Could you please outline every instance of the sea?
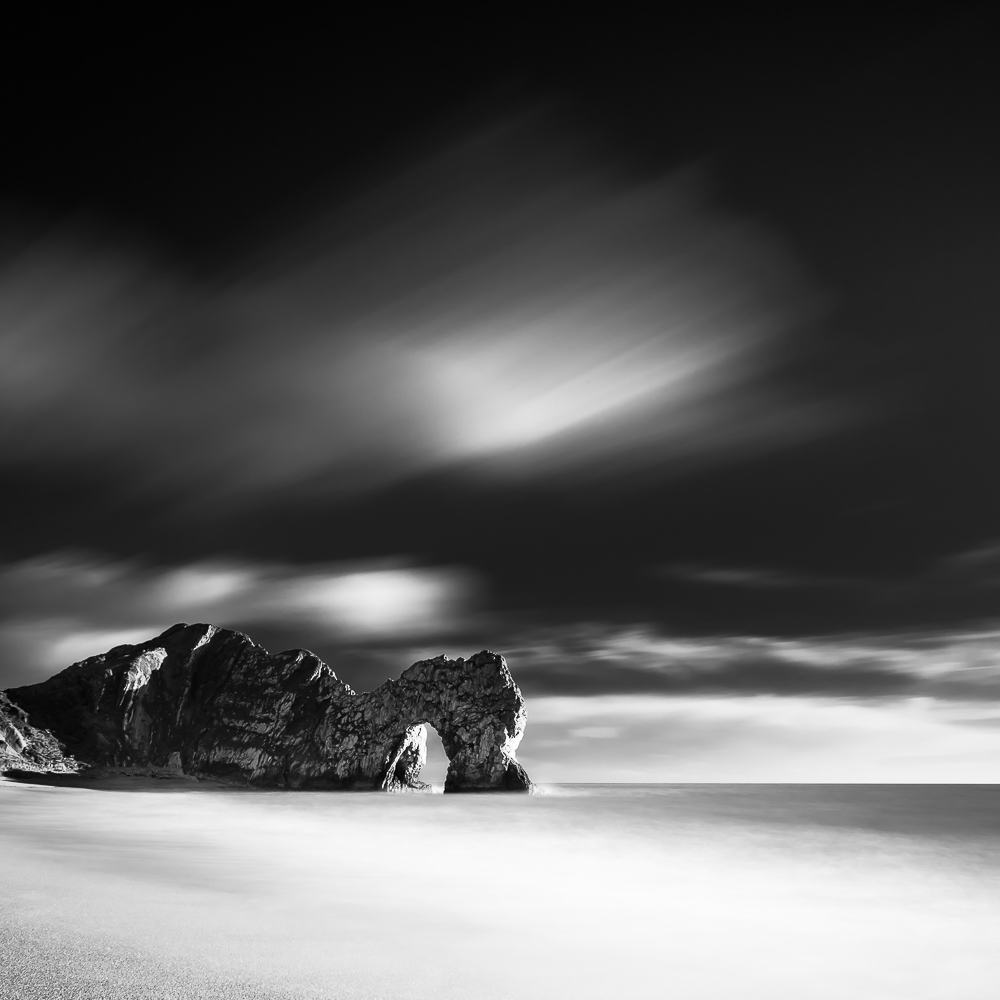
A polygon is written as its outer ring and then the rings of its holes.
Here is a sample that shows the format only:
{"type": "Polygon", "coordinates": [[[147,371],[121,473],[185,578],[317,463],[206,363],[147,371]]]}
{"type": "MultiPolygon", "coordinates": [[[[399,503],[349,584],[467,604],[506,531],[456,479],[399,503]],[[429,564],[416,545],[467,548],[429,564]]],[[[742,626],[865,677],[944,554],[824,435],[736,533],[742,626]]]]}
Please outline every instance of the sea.
{"type": "Polygon", "coordinates": [[[535,795],[464,795],[249,791],[188,782],[127,779],[101,787],[68,787],[0,779],[0,997],[4,1000],[196,1000],[200,998],[430,998],[528,1000],[592,998],[852,1000],[985,1000],[1000,997],[1000,785],[549,785],[535,795]]]}

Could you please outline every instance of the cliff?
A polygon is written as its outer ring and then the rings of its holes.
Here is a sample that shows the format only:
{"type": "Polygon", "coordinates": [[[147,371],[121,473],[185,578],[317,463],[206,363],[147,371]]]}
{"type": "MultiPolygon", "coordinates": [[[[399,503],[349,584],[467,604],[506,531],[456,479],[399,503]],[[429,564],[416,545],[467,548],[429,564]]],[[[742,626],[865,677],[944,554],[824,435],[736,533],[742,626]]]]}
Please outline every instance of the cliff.
{"type": "Polygon", "coordinates": [[[514,756],[526,724],[524,700],[502,656],[487,650],[455,661],[442,656],[418,662],[371,692],[357,694],[322,661],[304,649],[271,654],[242,633],[205,624],[181,625],[138,645],[120,646],[71,666],[46,681],[0,693],[0,770],[71,771],[90,768],[125,770],[145,768],[262,787],[406,790],[424,787],[418,776],[426,758],[426,722],[437,729],[449,759],[445,791],[531,790],[531,782],[514,756]]]}

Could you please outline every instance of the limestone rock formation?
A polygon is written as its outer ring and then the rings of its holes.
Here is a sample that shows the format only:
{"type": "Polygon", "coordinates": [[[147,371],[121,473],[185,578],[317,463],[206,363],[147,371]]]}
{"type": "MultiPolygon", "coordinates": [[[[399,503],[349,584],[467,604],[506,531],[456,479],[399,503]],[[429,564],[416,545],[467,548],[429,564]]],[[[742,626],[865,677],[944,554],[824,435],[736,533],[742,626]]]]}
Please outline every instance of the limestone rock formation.
{"type": "Polygon", "coordinates": [[[81,764],[66,754],[56,738],[45,729],[37,729],[31,725],[25,712],[10,701],[5,692],[0,691],[0,773],[9,770],[55,773],[73,773],[81,769],[81,764]]]}
{"type": "Polygon", "coordinates": [[[426,722],[437,729],[450,761],[444,791],[531,790],[531,782],[514,756],[526,724],[524,700],[502,656],[487,650],[457,661],[442,656],[418,662],[373,691],[359,694],[337,678],[332,669],[307,650],[290,650],[272,655],[242,633],[204,624],[181,624],[142,644],[121,646],[73,665],[44,682],[0,693],[0,769],[69,770],[90,767],[124,769],[149,768],[255,786],[303,788],[406,790],[424,788],[418,777],[426,758],[426,722]]]}

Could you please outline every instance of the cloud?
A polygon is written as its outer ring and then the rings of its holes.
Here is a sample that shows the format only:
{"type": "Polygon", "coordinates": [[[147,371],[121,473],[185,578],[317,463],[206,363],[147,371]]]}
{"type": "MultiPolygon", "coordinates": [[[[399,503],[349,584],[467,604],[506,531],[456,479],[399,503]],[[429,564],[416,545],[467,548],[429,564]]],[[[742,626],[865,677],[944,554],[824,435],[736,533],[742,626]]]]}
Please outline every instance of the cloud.
{"type": "Polygon", "coordinates": [[[56,669],[116,644],[148,637],[178,621],[207,621],[260,633],[294,644],[321,643],[331,649],[352,649],[357,668],[382,674],[407,665],[406,659],[443,642],[490,643],[507,655],[525,692],[532,697],[573,696],[729,694],[861,698],[933,697],[984,702],[1000,699],[1000,627],[895,633],[790,637],[742,635],[705,636],[675,635],[651,624],[617,625],[596,622],[529,627],[483,611],[484,580],[462,566],[427,566],[401,558],[298,566],[231,560],[205,560],[174,566],[147,566],[136,560],[114,560],[95,553],[56,552],[0,567],[0,645],[6,652],[1,666],[7,673],[56,669]]]}
{"type": "Polygon", "coordinates": [[[419,566],[399,559],[292,567],[278,564],[202,562],[175,567],[145,567],[134,561],[113,561],[94,555],[55,553],[0,568],[0,688],[42,679],[59,668],[122,643],[147,639],[178,621],[203,621],[232,627],[298,629],[333,643],[396,642],[445,633],[455,628],[477,601],[481,583],[473,573],[461,567],[419,566]]]}
{"type": "Polygon", "coordinates": [[[808,696],[648,695],[560,696],[534,698],[529,703],[528,729],[518,755],[536,781],[750,782],[893,782],[994,783],[1000,780],[1000,706],[922,698],[851,700],[808,696]],[[607,729],[619,732],[615,739],[592,740],[588,733],[607,729]]]}
{"type": "Polygon", "coordinates": [[[411,661],[440,652],[465,655],[487,643],[503,651],[527,700],[529,730],[519,753],[530,773],[539,781],[1000,781],[1000,627],[904,633],[800,637],[672,635],[653,625],[582,624],[526,627],[476,609],[483,582],[461,566],[423,566],[400,559],[294,567],[286,565],[216,560],[162,568],[79,553],[60,552],[0,567],[0,687],[35,682],[77,660],[120,644],[147,639],[176,621],[205,621],[244,628],[256,639],[277,632],[300,645],[304,634],[320,639],[350,683],[365,689],[401,672],[411,661]]]}
{"type": "Polygon", "coordinates": [[[504,651],[527,699],[529,727],[518,756],[539,781],[997,782],[1000,778],[1000,627],[805,637],[673,635],[645,623],[632,626],[593,623],[512,630],[504,651]]]}
{"type": "Polygon", "coordinates": [[[969,630],[791,638],[758,636],[672,636],[649,626],[624,627],[580,624],[511,633],[507,651],[523,689],[535,696],[628,694],[633,695],[736,694],[848,698],[895,698],[925,696],[984,702],[1000,699],[1000,628],[969,630]]]}
{"type": "Polygon", "coordinates": [[[295,485],[331,494],[367,489],[423,470],[457,466],[479,475],[541,478],[571,473],[609,476],[622,467],[658,465],[698,454],[722,456],[809,439],[841,425],[846,412],[831,399],[797,395],[776,376],[786,335],[816,317],[819,297],[775,235],[714,205],[703,170],[639,180],[571,135],[552,111],[516,119],[454,140],[334,207],[318,203],[257,237],[245,254],[212,276],[195,276],[143,238],[82,215],[25,239],[0,273],[0,462],[30,468],[81,468],[113,476],[115,493],[180,496],[191,506],[247,499],[295,485]]]}
{"type": "Polygon", "coordinates": [[[741,591],[751,594],[756,602],[769,601],[772,610],[788,605],[778,603],[790,600],[801,606],[826,598],[830,608],[853,607],[854,611],[880,609],[899,621],[956,621],[981,619],[995,607],[995,590],[1000,584],[1000,543],[995,539],[987,539],[956,553],[929,559],[920,567],[903,574],[887,575],[850,575],[813,570],[806,572],[771,566],[747,566],[701,562],[673,562],[651,566],[650,575],[667,583],[673,588],[684,587],[686,596],[694,600],[704,600],[712,587],[727,601],[741,591]]]}
{"type": "Polygon", "coordinates": [[[1000,585],[1000,540],[991,539],[942,559],[934,569],[938,578],[948,585],[963,584],[967,586],[992,588],[1000,585]]]}
{"type": "Polygon", "coordinates": [[[569,735],[576,739],[615,739],[621,736],[623,731],[621,727],[615,726],[585,726],[570,730],[569,735]]]}
{"type": "Polygon", "coordinates": [[[723,567],[692,563],[672,563],[656,568],[657,575],[688,582],[711,585],[760,589],[819,588],[859,588],[872,586],[872,582],[856,578],[804,574],[768,568],[723,567]]]}

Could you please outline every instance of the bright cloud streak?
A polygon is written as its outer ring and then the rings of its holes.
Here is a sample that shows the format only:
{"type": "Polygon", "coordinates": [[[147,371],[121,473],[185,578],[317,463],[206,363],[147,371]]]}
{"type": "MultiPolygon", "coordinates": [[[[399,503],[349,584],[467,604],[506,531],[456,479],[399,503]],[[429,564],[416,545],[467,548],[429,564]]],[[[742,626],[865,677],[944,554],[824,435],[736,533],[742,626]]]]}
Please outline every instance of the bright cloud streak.
{"type": "Polygon", "coordinates": [[[471,574],[450,569],[432,568],[379,568],[363,570],[328,571],[324,574],[304,575],[278,585],[262,601],[268,602],[258,613],[266,613],[269,619],[293,622],[302,618],[328,626],[336,634],[360,637],[399,635],[415,635],[447,628],[452,622],[454,612],[468,602],[476,587],[471,574]]]}
{"type": "Polygon", "coordinates": [[[79,219],[29,242],[0,276],[0,405],[7,431],[0,434],[0,462],[107,464],[120,472],[116,489],[140,493],[181,492],[185,503],[199,505],[304,483],[330,493],[366,489],[428,469],[457,466],[493,475],[610,474],[609,464],[654,465],[694,451],[711,455],[772,447],[826,433],[846,418],[830,399],[795,397],[774,378],[787,335],[817,314],[818,295],[771,232],[716,207],[697,169],[639,183],[616,164],[603,161],[544,115],[467,136],[333,211],[317,205],[311,219],[261,239],[246,260],[230,262],[224,282],[192,281],[139,240],[79,219]]]}
{"type": "Polygon", "coordinates": [[[208,562],[167,569],[143,568],[135,564],[58,553],[4,567],[0,573],[0,687],[37,680],[79,659],[99,653],[115,645],[149,638],[177,621],[202,621],[224,625],[252,623],[302,627],[333,642],[390,641],[446,632],[457,625],[477,599],[480,584],[474,573],[458,567],[424,567],[389,561],[297,567],[279,565],[208,562]]]}

